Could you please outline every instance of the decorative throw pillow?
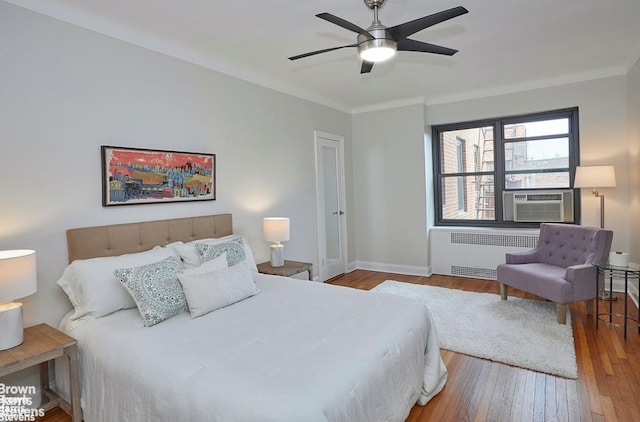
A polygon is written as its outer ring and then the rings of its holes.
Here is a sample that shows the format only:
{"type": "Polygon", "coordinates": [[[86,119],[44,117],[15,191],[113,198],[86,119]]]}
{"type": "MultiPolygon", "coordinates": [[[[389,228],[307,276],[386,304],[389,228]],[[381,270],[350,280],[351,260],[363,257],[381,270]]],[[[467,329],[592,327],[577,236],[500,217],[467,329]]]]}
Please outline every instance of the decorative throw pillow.
{"type": "Polygon", "coordinates": [[[228,266],[227,260],[227,256],[226,252],[212,260],[204,262],[199,267],[188,268],[184,269],[183,273],[189,275],[194,275],[206,273],[227,268],[228,266]]]}
{"type": "Polygon", "coordinates": [[[182,271],[182,264],[180,260],[174,257],[170,257],[159,262],[138,267],[115,270],[115,275],[127,289],[133,298],[143,319],[144,326],[150,327],[188,309],[185,296],[180,283],[177,278],[178,274],[182,271]]]}
{"type": "Polygon", "coordinates": [[[227,257],[227,262],[229,267],[233,266],[245,260],[246,256],[243,241],[240,237],[226,242],[210,244],[206,243],[196,243],[196,249],[200,256],[202,262],[206,262],[226,253],[227,257]]]}
{"type": "Polygon", "coordinates": [[[186,297],[191,316],[194,318],[237,302],[260,293],[253,279],[252,272],[248,263],[244,261],[234,266],[212,272],[194,275],[177,274],[186,297]]]}
{"type": "Polygon", "coordinates": [[[70,318],[72,320],[97,318],[124,309],[135,308],[136,304],[128,292],[115,276],[114,271],[119,268],[124,268],[149,264],[171,257],[179,257],[174,249],[157,246],[151,250],[142,252],[110,257],[102,257],[73,261],[64,271],[62,276],[57,282],[67,295],[74,307],[74,311],[70,318]]]}
{"type": "Polygon", "coordinates": [[[218,244],[225,243],[231,240],[241,239],[244,247],[244,253],[252,271],[257,273],[258,271],[248,240],[244,236],[235,234],[217,238],[211,238],[195,240],[187,243],[181,242],[174,242],[166,246],[174,249],[180,256],[183,262],[185,268],[190,268],[200,266],[202,262],[200,254],[196,248],[196,244],[209,244],[213,245],[218,244]]]}

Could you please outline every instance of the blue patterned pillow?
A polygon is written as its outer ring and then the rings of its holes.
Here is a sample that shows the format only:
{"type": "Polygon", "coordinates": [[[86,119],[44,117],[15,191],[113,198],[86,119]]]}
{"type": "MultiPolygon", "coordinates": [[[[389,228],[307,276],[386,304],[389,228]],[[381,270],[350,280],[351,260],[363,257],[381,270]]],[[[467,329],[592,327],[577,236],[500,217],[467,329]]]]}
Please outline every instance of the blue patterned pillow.
{"type": "Polygon", "coordinates": [[[240,237],[226,242],[213,244],[201,243],[196,243],[196,249],[200,256],[202,263],[213,259],[225,253],[227,254],[227,262],[229,267],[233,266],[245,260],[246,256],[243,241],[240,237]]]}
{"type": "Polygon", "coordinates": [[[135,301],[146,327],[152,326],[188,309],[186,299],[180,283],[177,278],[178,273],[182,272],[182,265],[179,259],[170,257],[158,262],[133,268],[115,270],[114,274],[126,288],[135,301]]]}

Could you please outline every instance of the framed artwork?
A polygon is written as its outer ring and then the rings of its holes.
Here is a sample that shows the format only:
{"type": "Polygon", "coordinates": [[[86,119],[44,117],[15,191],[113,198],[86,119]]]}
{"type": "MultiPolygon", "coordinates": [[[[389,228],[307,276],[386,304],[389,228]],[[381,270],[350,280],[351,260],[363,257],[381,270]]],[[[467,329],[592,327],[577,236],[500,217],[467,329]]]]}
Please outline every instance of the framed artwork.
{"type": "Polygon", "coordinates": [[[157,203],[212,200],[216,200],[216,181],[215,177],[216,155],[212,154],[132,148],[109,146],[102,146],[103,206],[127,205],[157,203]]]}

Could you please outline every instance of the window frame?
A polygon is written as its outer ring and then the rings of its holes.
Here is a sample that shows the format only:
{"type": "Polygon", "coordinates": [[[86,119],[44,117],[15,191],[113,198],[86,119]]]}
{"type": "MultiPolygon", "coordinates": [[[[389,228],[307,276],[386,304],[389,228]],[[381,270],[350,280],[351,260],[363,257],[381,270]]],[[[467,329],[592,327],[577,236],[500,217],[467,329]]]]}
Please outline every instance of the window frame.
{"type": "MultiPolygon", "coordinates": [[[[574,222],[579,224],[581,216],[580,202],[580,189],[573,189],[574,170],[579,164],[579,118],[578,107],[518,115],[439,125],[432,125],[432,161],[434,188],[435,226],[495,227],[506,227],[523,228],[540,227],[538,222],[516,222],[503,220],[503,192],[513,191],[540,190],[574,190],[573,198],[574,222]],[[555,137],[557,135],[533,136],[529,138],[513,138],[505,139],[503,131],[504,126],[516,123],[525,123],[552,119],[569,118],[568,146],[569,150],[568,158],[569,186],[561,188],[507,188],[504,149],[506,143],[518,142],[555,137]],[[464,171],[464,173],[442,173],[442,161],[443,147],[440,134],[444,132],[481,127],[492,127],[494,132],[493,141],[493,170],[464,171]],[[492,175],[494,185],[494,193],[495,219],[491,220],[471,219],[443,219],[443,207],[445,203],[443,195],[443,177],[476,177],[485,175],[492,175]]],[[[528,169],[526,173],[539,173],[552,172],[558,168],[551,169],[528,169]]]]}

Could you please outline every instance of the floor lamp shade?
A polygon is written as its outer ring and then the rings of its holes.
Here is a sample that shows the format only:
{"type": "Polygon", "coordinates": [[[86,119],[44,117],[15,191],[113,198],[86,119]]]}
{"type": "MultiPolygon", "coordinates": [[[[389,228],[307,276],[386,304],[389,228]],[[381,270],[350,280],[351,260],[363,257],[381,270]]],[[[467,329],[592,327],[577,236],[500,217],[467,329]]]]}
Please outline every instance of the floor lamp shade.
{"type": "Polygon", "coordinates": [[[274,267],[282,267],[284,264],[284,255],[283,246],[280,242],[289,240],[290,236],[290,222],[289,218],[277,217],[269,217],[263,219],[263,236],[264,240],[273,242],[270,246],[271,256],[271,265],[274,267]]]}
{"type": "Polygon", "coordinates": [[[606,165],[608,166],[580,166],[576,167],[576,173],[574,183],[574,188],[589,188],[616,187],[615,170],[614,166],[606,165]]]}
{"type": "Polygon", "coordinates": [[[610,187],[616,187],[615,170],[614,166],[608,165],[604,166],[580,166],[576,167],[576,172],[574,180],[574,188],[591,188],[593,195],[600,198],[600,227],[604,229],[604,223],[605,219],[604,214],[604,196],[598,192],[597,188],[610,187]]]}
{"type": "Polygon", "coordinates": [[[8,251],[0,251],[0,333],[0,350],[12,348],[22,343],[23,339],[22,304],[12,301],[33,294],[37,291],[37,268],[35,250],[10,250],[8,251]]]}

